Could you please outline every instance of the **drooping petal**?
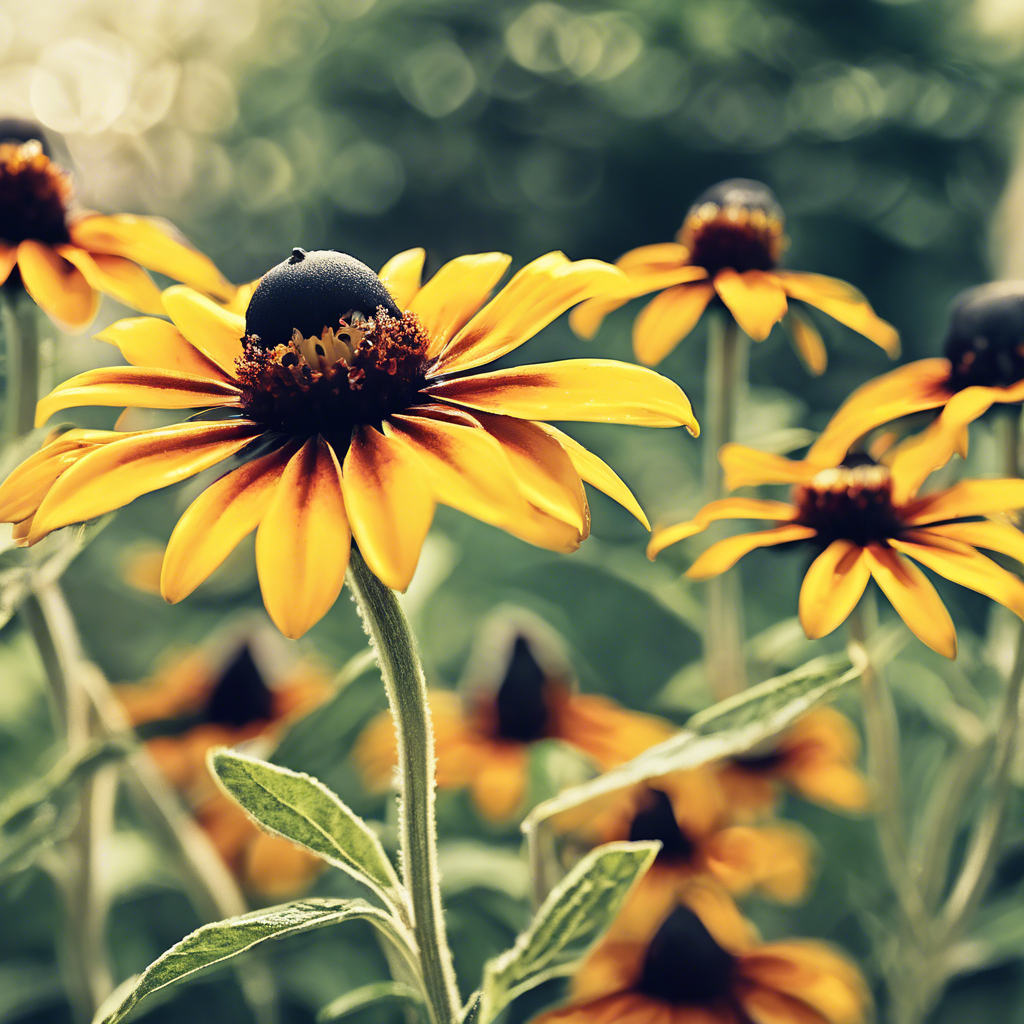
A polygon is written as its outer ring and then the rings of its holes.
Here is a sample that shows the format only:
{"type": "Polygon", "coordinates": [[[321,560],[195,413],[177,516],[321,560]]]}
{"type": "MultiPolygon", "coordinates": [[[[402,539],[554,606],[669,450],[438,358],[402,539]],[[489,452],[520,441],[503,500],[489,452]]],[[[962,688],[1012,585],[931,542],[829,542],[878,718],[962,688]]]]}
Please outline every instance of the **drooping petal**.
{"type": "Polygon", "coordinates": [[[82,273],[50,248],[37,241],[28,240],[20,243],[17,250],[18,266],[25,289],[35,302],[58,323],[72,330],[82,329],[94,319],[99,307],[100,297],[98,292],[89,285],[82,273]]]}
{"type": "Polygon", "coordinates": [[[439,356],[453,337],[481,307],[510,264],[511,256],[497,252],[461,256],[446,263],[422,287],[411,300],[408,309],[419,317],[430,340],[428,356],[439,356]]]}
{"type": "Polygon", "coordinates": [[[406,310],[419,289],[425,257],[425,249],[415,248],[396,254],[382,267],[378,275],[385,287],[389,292],[400,310],[406,310]]]}
{"type": "Polygon", "coordinates": [[[773,900],[792,904],[805,895],[811,879],[812,867],[812,849],[803,831],[791,825],[760,827],[735,825],[717,830],[707,841],[705,851],[707,866],[714,877],[735,894],[742,895],[756,889],[773,900]]]}
{"type": "Polygon", "coordinates": [[[808,639],[816,639],[828,635],[845,621],[862,596],[870,578],[870,570],[861,547],[847,540],[835,540],[813,562],[806,573],[801,587],[799,601],[799,618],[808,639]]]}
{"type": "Polygon", "coordinates": [[[121,256],[190,286],[225,302],[231,301],[234,289],[218,270],[210,259],[191,246],[171,225],[153,218],[121,214],[112,216],[91,215],[73,221],[69,226],[69,232],[73,243],[91,252],[121,256]]]}
{"type": "Polygon", "coordinates": [[[972,480],[964,481],[944,490],[920,498],[901,509],[900,519],[908,526],[937,522],[942,520],[995,514],[1024,508],[1024,481],[1016,479],[999,479],[995,480],[972,480]]]}
{"type": "Polygon", "coordinates": [[[650,531],[650,525],[648,519],[634,496],[627,486],[609,466],[573,438],[549,424],[541,423],[537,425],[557,440],[566,452],[582,480],[606,494],[621,505],[634,516],[650,531]]]}
{"type": "Polygon", "coordinates": [[[230,457],[252,441],[264,428],[247,420],[227,423],[187,423],[141,432],[107,444],[83,458],[65,472],[50,490],[36,514],[30,539],[32,543],[60,527],[94,518],[125,505],[141,495],[181,481],[230,457]]]}
{"type": "Polygon", "coordinates": [[[729,491],[748,486],[759,486],[765,484],[807,483],[825,466],[806,460],[792,460],[779,455],[762,452],[737,443],[728,443],[719,450],[719,461],[724,473],[724,487],[729,491]]]}
{"type": "Polygon", "coordinates": [[[699,580],[709,579],[726,571],[734,565],[745,555],[758,548],[779,545],[809,539],[817,534],[813,528],[792,524],[782,526],[752,534],[748,534],[727,538],[711,546],[695,561],[686,574],[688,578],[699,580]]]}
{"type": "Polygon", "coordinates": [[[9,245],[0,241],[0,285],[5,283],[14,267],[17,263],[18,255],[18,247],[15,245],[9,245]]]}
{"type": "Polygon", "coordinates": [[[476,410],[532,420],[565,420],[628,423],[656,427],[684,426],[696,437],[700,430],[687,397],[673,381],[651,370],[611,360],[576,359],[495,371],[453,379],[430,385],[423,390],[431,396],[476,410]]]}
{"type": "Polygon", "coordinates": [[[615,291],[625,285],[622,272],[610,265],[596,260],[570,261],[560,252],[540,257],[521,269],[497,295],[458,332],[440,358],[437,373],[447,373],[465,370],[490,362],[511,351],[533,336],[576,303],[595,296],[615,291]]]}
{"type": "Polygon", "coordinates": [[[1024,534],[1017,528],[1006,523],[987,521],[959,522],[942,524],[919,530],[914,532],[923,535],[944,537],[977,548],[983,548],[997,552],[1024,564],[1024,534]]]}
{"type": "Polygon", "coordinates": [[[655,529],[647,547],[648,557],[653,560],[657,554],[669,546],[703,531],[713,522],[729,519],[757,519],[784,522],[793,520],[798,512],[792,504],[777,501],[745,498],[725,498],[708,503],[689,521],[655,529]]]}
{"type": "MultiPolygon", "coordinates": [[[[631,275],[677,269],[687,264],[690,254],[687,247],[675,241],[649,244],[635,248],[625,253],[615,261],[615,265],[631,275]]],[[[693,268],[700,271],[704,268],[693,268]]]]}
{"type": "Polygon", "coordinates": [[[243,317],[220,306],[191,289],[181,285],[176,285],[163,291],[163,301],[168,315],[178,329],[193,346],[234,378],[237,359],[243,354],[242,340],[245,335],[245,321],[243,317]]]}
{"type": "Polygon", "coordinates": [[[821,376],[827,368],[827,353],[820,333],[808,317],[795,308],[790,308],[783,322],[791,334],[796,351],[810,373],[815,376],[821,376]]]}
{"type": "Polygon", "coordinates": [[[758,986],[742,986],[739,991],[739,1001],[746,1019],[752,1024],[831,1024],[831,1022],[798,998],[758,986]]]}
{"type": "Polygon", "coordinates": [[[865,550],[865,558],[871,574],[910,630],[930,648],[950,659],[955,659],[957,648],[955,628],[947,610],[932,585],[918,568],[889,548],[876,544],[869,544],[865,550]]]}
{"type": "Polygon", "coordinates": [[[256,543],[257,572],[267,612],[284,635],[294,639],[299,638],[329,611],[341,592],[350,555],[350,534],[341,487],[341,470],[332,447],[320,437],[309,439],[289,461],[276,485],[272,499],[257,528],[256,543]]]}
{"type": "Polygon", "coordinates": [[[412,580],[424,541],[433,518],[435,503],[427,475],[419,460],[408,447],[368,426],[359,426],[353,431],[350,445],[343,464],[342,483],[346,509],[353,537],[368,566],[381,581],[394,590],[404,591],[412,580]]]}
{"type": "Polygon", "coordinates": [[[91,405],[136,407],[158,409],[180,409],[235,405],[239,403],[241,394],[237,387],[226,382],[185,373],[132,366],[104,368],[87,371],[69,379],[37,403],[36,425],[41,426],[58,410],[91,405]]]}
{"type": "Polygon", "coordinates": [[[82,273],[90,287],[111,296],[121,303],[149,314],[163,314],[163,307],[160,290],[144,270],[135,263],[122,257],[99,254],[93,255],[74,245],[56,246],[56,252],[73,265],[82,273]]]}
{"type": "Polygon", "coordinates": [[[663,359],[694,329],[714,295],[714,286],[709,282],[703,281],[670,288],[654,298],[640,313],[634,322],[632,337],[634,354],[639,361],[649,366],[655,365],[663,359]]]}
{"type": "Polygon", "coordinates": [[[257,278],[247,283],[237,286],[230,301],[224,303],[225,308],[237,315],[244,318],[252,297],[262,278],[257,278]]]}
{"type": "Polygon", "coordinates": [[[249,462],[222,477],[203,491],[188,507],[176,524],[165,551],[160,579],[160,591],[165,600],[175,604],[188,596],[216,570],[244,537],[257,528],[273,497],[276,485],[295,450],[295,444],[290,444],[249,462]]]}
{"type": "Polygon", "coordinates": [[[714,288],[740,328],[755,341],[761,341],[767,338],[776,322],[782,319],[788,308],[785,292],[774,275],[762,271],[752,270],[739,273],[729,267],[716,273],[714,280],[714,288]]]}
{"type": "Polygon", "coordinates": [[[118,321],[96,334],[95,338],[117,346],[124,358],[134,366],[155,368],[218,380],[228,384],[231,379],[223,370],[189,343],[172,323],[152,317],[138,317],[118,321]]]}

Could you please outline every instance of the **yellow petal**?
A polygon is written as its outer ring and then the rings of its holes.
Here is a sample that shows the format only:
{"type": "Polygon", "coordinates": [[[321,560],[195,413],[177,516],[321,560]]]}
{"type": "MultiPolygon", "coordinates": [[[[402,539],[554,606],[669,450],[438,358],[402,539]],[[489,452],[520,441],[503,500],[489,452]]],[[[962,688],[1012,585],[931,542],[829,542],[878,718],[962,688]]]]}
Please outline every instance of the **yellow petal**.
{"type": "Polygon", "coordinates": [[[89,285],[82,273],[50,248],[36,241],[21,241],[17,251],[18,265],[24,287],[33,300],[58,323],[72,330],[82,329],[94,319],[99,307],[100,294],[89,285]]]}
{"type": "Polygon", "coordinates": [[[184,599],[211,575],[243,538],[257,528],[275,493],[275,487],[295,449],[294,443],[253,460],[227,474],[208,487],[192,502],[178,521],[172,533],[164,555],[160,579],[160,591],[166,601],[176,603],[184,599]]]}
{"type": "Polygon", "coordinates": [[[1024,563],[1024,534],[1017,528],[1008,524],[988,521],[948,523],[931,527],[914,532],[924,535],[945,537],[976,548],[983,548],[1000,553],[1019,562],[1024,563]]]}
{"type": "Polygon", "coordinates": [[[720,829],[710,836],[706,848],[707,863],[711,873],[733,893],[745,894],[756,888],[771,899],[786,903],[796,902],[805,895],[811,879],[812,851],[804,832],[792,826],[758,827],[739,825],[720,829]]]}
{"type": "Polygon", "coordinates": [[[752,1024],[832,1024],[827,1019],[799,999],[768,988],[750,985],[742,987],[738,997],[745,1019],[752,1024]]]}
{"type": "Polygon", "coordinates": [[[793,271],[777,271],[776,276],[788,295],[815,307],[880,346],[894,359],[899,355],[900,345],[899,334],[893,326],[877,316],[864,296],[853,287],[839,280],[819,275],[793,271]]]}
{"type": "Polygon", "coordinates": [[[745,555],[758,548],[784,544],[807,539],[815,536],[817,531],[812,528],[793,524],[789,524],[757,533],[734,536],[718,542],[706,550],[694,563],[686,573],[687,578],[698,580],[709,579],[726,571],[734,565],[745,555]]]}
{"type": "Polygon", "coordinates": [[[425,248],[413,248],[396,254],[380,270],[378,276],[400,310],[406,310],[419,289],[425,257],[425,248]]]}
{"type": "Polygon", "coordinates": [[[293,639],[299,638],[328,612],[340,594],[349,560],[350,534],[342,493],[340,467],[333,449],[321,437],[311,439],[289,460],[257,529],[256,544],[257,573],[267,612],[284,635],[293,639]]]}
{"type": "Polygon", "coordinates": [[[742,331],[756,341],[766,340],[775,323],[782,319],[788,309],[785,292],[774,276],[763,271],[751,270],[740,274],[729,267],[716,273],[713,286],[742,331]]]}
{"type": "Polygon", "coordinates": [[[650,244],[638,247],[625,253],[616,260],[615,265],[628,273],[654,272],[676,268],[686,264],[690,254],[686,247],[676,242],[650,244]]]}
{"type": "Polygon", "coordinates": [[[55,389],[38,403],[36,413],[36,426],[42,425],[58,410],[91,405],[112,406],[127,406],[157,409],[180,409],[235,405],[239,403],[241,395],[237,387],[226,382],[183,373],[132,366],[95,369],[77,375],[55,389]]]}
{"type": "Polygon", "coordinates": [[[809,319],[797,309],[790,308],[784,320],[785,325],[791,334],[795,349],[810,373],[815,376],[821,376],[827,368],[827,353],[819,331],[809,319]]]}
{"type": "Polygon", "coordinates": [[[102,446],[73,465],[56,481],[36,513],[31,536],[32,542],[60,527],[94,518],[127,504],[141,495],[181,481],[228,458],[250,443],[263,430],[259,425],[246,421],[226,423],[181,424],[138,433],[102,446]]]}
{"type": "Polygon", "coordinates": [[[253,294],[262,279],[258,278],[236,288],[230,301],[224,303],[226,309],[244,319],[253,294]]]}
{"type": "Polygon", "coordinates": [[[792,504],[776,501],[745,498],[724,498],[709,503],[700,510],[692,520],[655,529],[647,548],[647,555],[652,560],[667,547],[702,532],[713,522],[729,519],[754,519],[787,522],[795,518],[797,511],[792,504]]]}
{"type": "Polygon", "coordinates": [[[244,318],[218,305],[199,293],[180,284],[163,291],[163,301],[168,315],[178,329],[191,344],[231,376],[235,376],[236,361],[243,354],[242,341],[245,335],[245,322],[244,318]]]}
{"type": "Polygon", "coordinates": [[[993,480],[972,480],[964,481],[949,488],[920,498],[900,510],[900,519],[907,525],[920,525],[948,519],[987,515],[1024,509],[1024,481],[1016,479],[997,479],[993,480]]]}
{"type": "Polygon", "coordinates": [[[429,356],[438,356],[453,336],[464,326],[486,300],[509,266],[512,257],[499,252],[464,255],[446,263],[422,287],[411,300],[408,308],[420,318],[430,340],[429,356]]]}
{"type": "Polygon", "coordinates": [[[210,259],[191,246],[171,225],[153,218],[122,214],[111,216],[92,215],[80,218],[69,225],[69,232],[73,243],[91,252],[121,256],[212,296],[223,302],[230,302],[235,289],[221,274],[210,259]]]}
{"type": "Polygon", "coordinates": [[[794,460],[778,455],[763,452],[735,443],[728,443],[719,450],[719,461],[723,469],[725,489],[730,491],[747,486],[759,486],[765,484],[800,483],[808,482],[824,467],[830,464],[814,464],[809,461],[794,460]]]}
{"type": "Polygon", "coordinates": [[[639,503],[626,485],[610,467],[569,435],[546,423],[539,423],[538,426],[557,440],[562,446],[582,480],[606,494],[621,505],[634,516],[650,531],[650,524],[639,503]]]}
{"type": "Polygon", "coordinates": [[[433,518],[435,503],[425,471],[417,458],[406,445],[385,436],[371,426],[359,426],[353,431],[350,446],[344,460],[342,482],[345,503],[353,538],[368,566],[383,583],[395,590],[404,591],[412,580],[424,541],[433,518]]]}
{"type": "Polygon", "coordinates": [[[440,358],[437,372],[449,373],[468,369],[490,362],[511,351],[533,336],[576,303],[621,288],[624,280],[622,272],[608,264],[593,260],[571,262],[561,253],[554,252],[539,258],[520,270],[496,296],[458,332],[440,358]]]}
{"type": "Polygon", "coordinates": [[[956,633],[951,617],[933,586],[916,566],[887,547],[871,543],[865,550],[864,556],[871,574],[910,630],[930,648],[950,659],[955,659],[957,648],[956,633]]]}
{"type": "Polygon", "coordinates": [[[643,309],[634,322],[632,338],[634,353],[639,361],[649,366],[657,364],[666,356],[694,329],[714,294],[714,286],[709,282],[699,282],[670,288],[656,297],[643,309]]]}
{"type": "Polygon", "coordinates": [[[112,297],[123,304],[147,313],[163,314],[163,306],[159,289],[143,269],[131,261],[120,257],[101,254],[91,254],[73,245],[57,246],[56,251],[69,262],[79,269],[91,287],[112,297]]]}
{"type": "Polygon", "coordinates": [[[17,263],[18,255],[18,247],[15,245],[9,245],[0,241],[0,285],[5,283],[14,267],[17,263]]]}
{"type": "Polygon", "coordinates": [[[160,369],[214,379],[227,383],[231,380],[224,371],[190,344],[172,323],[151,317],[139,317],[116,321],[94,337],[118,347],[123,357],[132,365],[160,369]]]}
{"type": "Polygon", "coordinates": [[[533,365],[458,378],[430,385],[422,390],[432,396],[477,410],[533,420],[564,420],[629,423],[655,427],[685,426],[696,437],[700,430],[688,400],[676,383],[650,370],[611,360],[579,359],[533,365]]]}
{"type": "Polygon", "coordinates": [[[829,634],[845,621],[863,595],[871,574],[861,547],[848,540],[835,540],[813,562],[806,573],[801,587],[799,601],[799,618],[808,639],[817,639],[829,634]]]}

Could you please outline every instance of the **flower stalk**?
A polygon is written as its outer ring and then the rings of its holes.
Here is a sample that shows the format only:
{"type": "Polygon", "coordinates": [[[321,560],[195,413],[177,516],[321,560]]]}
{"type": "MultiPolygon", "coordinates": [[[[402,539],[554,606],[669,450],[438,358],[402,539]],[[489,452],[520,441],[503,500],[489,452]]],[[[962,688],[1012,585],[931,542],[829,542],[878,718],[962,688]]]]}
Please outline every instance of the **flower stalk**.
{"type": "Polygon", "coordinates": [[[4,344],[6,399],[3,421],[4,442],[10,443],[33,429],[36,404],[39,397],[41,373],[41,358],[38,326],[39,320],[37,308],[25,292],[12,295],[9,289],[0,286],[0,328],[3,332],[4,344]]]}

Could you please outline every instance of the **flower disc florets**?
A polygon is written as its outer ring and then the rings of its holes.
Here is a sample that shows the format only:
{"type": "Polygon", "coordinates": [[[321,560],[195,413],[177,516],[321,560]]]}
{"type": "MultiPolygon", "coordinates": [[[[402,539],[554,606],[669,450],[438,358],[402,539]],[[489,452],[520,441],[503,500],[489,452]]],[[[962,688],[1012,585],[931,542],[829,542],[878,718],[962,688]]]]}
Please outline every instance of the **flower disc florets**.
{"type": "Polygon", "coordinates": [[[892,501],[892,479],[888,467],[872,463],[859,465],[846,465],[822,470],[807,484],[794,488],[793,499],[799,510],[795,523],[815,528],[822,544],[827,544],[836,539],[846,539],[860,545],[883,540],[898,533],[901,525],[892,501]]]}
{"type": "Polygon", "coordinates": [[[73,190],[70,176],[50,159],[42,137],[43,133],[28,121],[0,121],[0,240],[12,245],[30,239],[49,244],[68,243],[67,214],[73,190]]]}
{"type": "Polygon", "coordinates": [[[689,263],[706,268],[711,278],[722,269],[731,268],[741,273],[750,270],[770,270],[776,266],[781,256],[784,242],[784,215],[781,207],[771,190],[765,184],[749,179],[729,179],[706,190],[691,207],[678,234],[678,239],[690,252],[689,263]]]}
{"type": "Polygon", "coordinates": [[[945,354],[951,363],[950,386],[956,391],[972,385],[1005,387],[1015,384],[1024,378],[1024,282],[995,282],[966,290],[955,298],[951,308],[949,332],[944,347],[945,354]]]}

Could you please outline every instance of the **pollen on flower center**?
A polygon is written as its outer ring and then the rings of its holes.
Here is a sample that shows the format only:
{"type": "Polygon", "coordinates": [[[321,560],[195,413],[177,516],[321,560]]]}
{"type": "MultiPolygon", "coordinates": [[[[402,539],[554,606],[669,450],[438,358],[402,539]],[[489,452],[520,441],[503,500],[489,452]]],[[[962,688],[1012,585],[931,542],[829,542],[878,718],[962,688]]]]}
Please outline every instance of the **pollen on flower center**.
{"type": "Polygon", "coordinates": [[[726,267],[741,273],[748,270],[770,270],[778,264],[784,244],[784,217],[782,209],[771,190],[762,183],[745,179],[732,179],[720,183],[705,191],[691,207],[678,234],[678,239],[690,252],[689,263],[706,268],[711,277],[726,267]]]}
{"type": "Polygon", "coordinates": [[[1006,387],[1024,379],[1024,282],[995,282],[966,290],[955,299],[951,310],[949,331],[945,344],[945,354],[951,363],[950,387],[954,390],[976,385],[1006,387]]]}
{"type": "Polygon", "coordinates": [[[835,539],[847,539],[859,544],[885,540],[899,532],[900,521],[892,501],[892,482],[889,468],[871,463],[859,465],[846,465],[822,470],[807,484],[794,487],[793,499],[799,511],[795,522],[817,529],[821,541],[826,544],[835,539]]]}
{"type": "Polygon", "coordinates": [[[48,244],[68,243],[67,213],[73,190],[70,176],[49,159],[41,139],[25,135],[32,126],[19,121],[0,121],[0,240],[12,245],[27,240],[35,240],[48,244]]]}

